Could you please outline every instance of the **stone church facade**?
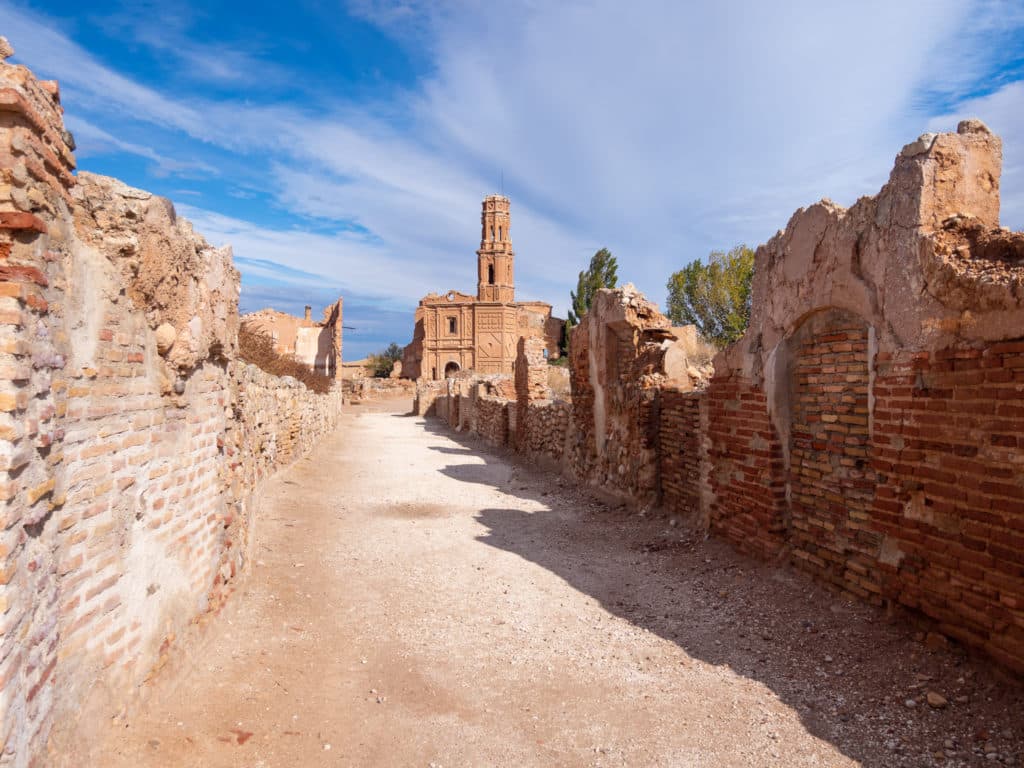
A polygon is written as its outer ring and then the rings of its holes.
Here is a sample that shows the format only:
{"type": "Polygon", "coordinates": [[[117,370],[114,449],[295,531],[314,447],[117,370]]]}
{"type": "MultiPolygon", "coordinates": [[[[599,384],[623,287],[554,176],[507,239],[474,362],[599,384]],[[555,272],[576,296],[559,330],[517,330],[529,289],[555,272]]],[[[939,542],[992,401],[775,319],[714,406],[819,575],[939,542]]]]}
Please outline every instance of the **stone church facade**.
{"type": "Polygon", "coordinates": [[[544,338],[549,357],[558,356],[565,322],[551,316],[552,305],[542,302],[515,302],[514,255],[510,234],[510,200],[505,196],[491,195],[483,200],[481,219],[481,243],[477,253],[478,284],[476,296],[451,290],[444,294],[430,293],[421,300],[416,311],[413,340],[404,350],[401,375],[406,378],[443,379],[465,369],[483,374],[512,373],[519,339],[525,337],[544,338]]]}

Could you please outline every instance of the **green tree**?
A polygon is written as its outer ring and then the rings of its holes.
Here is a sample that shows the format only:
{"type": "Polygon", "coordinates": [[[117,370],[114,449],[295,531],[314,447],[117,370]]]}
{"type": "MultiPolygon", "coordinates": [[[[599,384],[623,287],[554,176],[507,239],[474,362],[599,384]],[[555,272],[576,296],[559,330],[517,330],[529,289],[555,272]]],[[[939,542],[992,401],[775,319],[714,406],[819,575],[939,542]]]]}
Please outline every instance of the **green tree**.
{"type": "Polygon", "coordinates": [[[694,324],[705,339],[719,347],[723,347],[740,338],[748,325],[750,317],[752,282],[754,267],[754,251],[745,245],[737,245],[728,252],[712,251],[706,264],[701,260],[694,261],[683,269],[672,274],[667,284],[668,292],[667,309],[669,318],[675,325],[694,324]]]}
{"type": "Polygon", "coordinates": [[[367,359],[366,367],[371,373],[374,378],[385,378],[391,375],[395,362],[401,360],[404,349],[392,341],[386,349],[379,353],[369,355],[367,359]]]}
{"type": "Polygon", "coordinates": [[[570,292],[572,307],[568,313],[565,331],[565,354],[568,354],[571,330],[581,322],[582,317],[586,314],[597,291],[603,288],[615,288],[617,284],[617,262],[615,258],[607,248],[602,248],[593,255],[588,269],[579,273],[577,287],[575,292],[570,292]]]}

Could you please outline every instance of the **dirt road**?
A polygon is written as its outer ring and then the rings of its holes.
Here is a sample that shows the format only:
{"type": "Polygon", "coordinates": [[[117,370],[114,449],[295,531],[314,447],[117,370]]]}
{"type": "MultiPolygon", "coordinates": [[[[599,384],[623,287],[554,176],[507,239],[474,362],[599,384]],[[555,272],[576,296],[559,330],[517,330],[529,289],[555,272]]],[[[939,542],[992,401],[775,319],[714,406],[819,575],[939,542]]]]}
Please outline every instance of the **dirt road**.
{"type": "Polygon", "coordinates": [[[790,572],[751,563],[715,542],[698,541],[664,519],[648,520],[595,501],[546,474],[514,466],[501,457],[409,415],[405,402],[382,407],[354,406],[316,456],[302,460],[267,483],[253,571],[226,610],[206,631],[203,642],[156,679],[141,711],[106,734],[102,766],[440,766],[788,766],[1017,764],[1021,750],[1021,687],[951,652],[929,650],[906,629],[887,624],[877,612],[844,603],[790,572]],[[927,691],[940,692],[948,703],[941,709],[927,705],[927,691]]]}

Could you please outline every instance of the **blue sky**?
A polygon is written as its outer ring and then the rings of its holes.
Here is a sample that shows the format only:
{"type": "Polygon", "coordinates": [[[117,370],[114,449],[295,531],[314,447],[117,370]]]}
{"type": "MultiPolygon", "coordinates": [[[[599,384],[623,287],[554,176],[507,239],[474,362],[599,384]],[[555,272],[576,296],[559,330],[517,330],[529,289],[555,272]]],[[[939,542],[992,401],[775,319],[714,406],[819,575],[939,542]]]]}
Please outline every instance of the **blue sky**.
{"type": "Polygon", "coordinates": [[[866,0],[856,3],[734,1],[714,3],[511,0],[501,3],[389,0],[278,3],[0,2],[0,31],[16,47],[15,61],[61,83],[67,123],[77,138],[79,166],[166,196],[215,244],[231,243],[243,277],[242,312],[269,306],[299,314],[306,303],[318,310],[341,294],[346,299],[346,360],[410,339],[416,300],[429,291],[474,290],[480,199],[502,188],[511,197],[518,297],[551,301],[563,317],[571,287],[595,250],[607,245],[619,259],[619,274],[661,303],[668,274],[713,249],[763,242],[784,226],[794,210],[825,196],[847,205],[881,187],[901,146],[927,130],[953,130],[961,116],[978,116],[1004,137],[1003,224],[1024,230],[1024,0],[866,0]]]}

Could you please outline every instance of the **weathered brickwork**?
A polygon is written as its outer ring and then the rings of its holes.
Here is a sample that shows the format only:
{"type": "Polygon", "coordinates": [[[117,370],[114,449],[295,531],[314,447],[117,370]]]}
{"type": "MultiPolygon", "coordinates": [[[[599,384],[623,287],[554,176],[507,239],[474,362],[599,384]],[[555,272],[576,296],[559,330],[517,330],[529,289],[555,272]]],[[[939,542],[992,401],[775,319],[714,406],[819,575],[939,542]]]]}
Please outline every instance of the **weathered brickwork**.
{"type": "Polygon", "coordinates": [[[716,372],[707,390],[711,527],[741,547],[772,556],[785,551],[795,565],[867,601],[908,607],[934,620],[940,632],[986,652],[1014,669],[1024,670],[1024,447],[1020,438],[1024,424],[1024,341],[1024,235],[998,228],[1000,141],[977,121],[964,121],[955,134],[928,135],[904,148],[883,191],[845,210],[826,201],[797,212],[786,229],[757,251],[752,320],[745,337],[716,358],[716,372]]]}
{"type": "Polygon", "coordinates": [[[820,316],[823,321],[818,329],[806,323],[796,356],[794,403],[790,439],[790,543],[794,559],[823,578],[867,597],[879,590],[868,564],[878,550],[880,537],[871,529],[869,511],[876,482],[869,457],[868,390],[868,333],[863,324],[844,317],[820,316]]]}
{"type": "Polygon", "coordinates": [[[103,177],[69,174],[74,165],[55,84],[39,83],[27,69],[0,63],[0,500],[5,520],[0,542],[0,765],[23,766],[55,762],[57,754],[85,765],[87,724],[121,713],[140,683],[163,662],[169,647],[194,620],[219,606],[247,556],[255,486],[259,479],[301,453],[336,423],[340,393],[318,396],[237,361],[238,280],[229,249],[213,248],[176,215],[169,202],[103,177]]]}
{"type": "Polygon", "coordinates": [[[782,448],[768,414],[764,392],[740,377],[715,377],[707,387],[708,429],[708,449],[710,498],[708,518],[711,531],[727,538],[742,550],[765,557],[776,556],[783,544],[786,527],[785,490],[782,448]]]}
{"type": "Polygon", "coordinates": [[[669,512],[703,524],[702,492],[706,481],[701,414],[704,391],[685,391],[668,384],[660,390],[658,459],[662,506],[669,512]]]}
{"type": "Polygon", "coordinates": [[[873,527],[884,540],[877,565],[882,596],[920,610],[938,621],[942,632],[980,648],[1013,667],[1024,670],[1024,340],[974,347],[947,348],[928,352],[879,355],[875,397],[872,461],[878,484],[871,509],[873,527]]]}

